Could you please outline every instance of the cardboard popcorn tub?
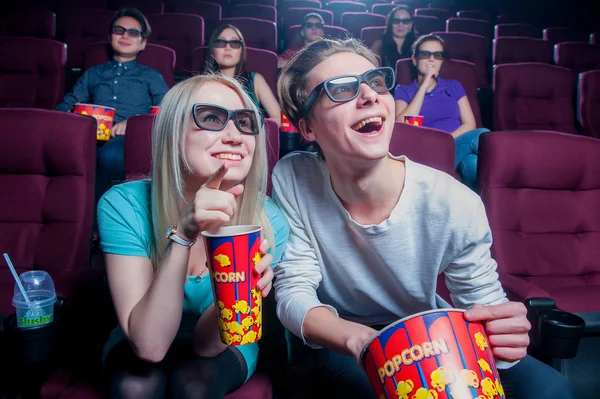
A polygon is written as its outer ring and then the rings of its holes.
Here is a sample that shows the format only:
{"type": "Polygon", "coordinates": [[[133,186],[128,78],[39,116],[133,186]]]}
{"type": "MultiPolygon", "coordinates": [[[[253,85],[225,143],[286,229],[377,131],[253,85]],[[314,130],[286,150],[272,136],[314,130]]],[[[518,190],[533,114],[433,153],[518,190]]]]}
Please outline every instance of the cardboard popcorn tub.
{"type": "Polygon", "coordinates": [[[379,399],[505,399],[504,393],[494,359],[483,324],[466,322],[463,309],[439,309],[416,314],[400,320],[383,329],[363,350],[360,361],[379,399]]]}
{"type": "Polygon", "coordinates": [[[113,126],[115,114],[115,108],[91,104],[76,103],[73,108],[74,113],[91,116],[95,118],[97,122],[97,141],[108,141],[111,137],[111,131],[113,126]]]}
{"type": "Polygon", "coordinates": [[[202,232],[206,251],[222,343],[228,345],[237,346],[256,342],[262,337],[262,297],[257,285],[260,275],[253,270],[261,258],[260,248],[262,227],[255,225],[222,227],[214,233],[202,232]]]}

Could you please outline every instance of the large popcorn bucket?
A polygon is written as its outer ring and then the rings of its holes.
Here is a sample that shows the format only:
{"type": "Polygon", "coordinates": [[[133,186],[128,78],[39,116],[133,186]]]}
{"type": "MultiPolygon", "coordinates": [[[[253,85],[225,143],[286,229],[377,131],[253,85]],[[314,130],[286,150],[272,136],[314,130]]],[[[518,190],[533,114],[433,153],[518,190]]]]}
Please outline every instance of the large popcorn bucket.
{"type": "Polygon", "coordinates": [[[361,355],[361,363],[379,399],[505,399],[504,393],[485,330],[481,323],[469,323],[464,318],[464,311],[457,309],[444,309],[424,312],[400,320],[383,329],[374,339],[365,346],[361,355]]]}
{"type": "Polygon", "coordinates": [[[261,259],[260,247],[262,226],[245,225],[247,226],[230,226],[221,228],[216,233],[203,232],[205,246],[210,273],[222,342],[228,345],[237,346],[256,342],[262,337],[262,297],[257,285],[260,275],[254,271],[255,266],[261,259]]]}
{"type": "Polygon", "coordinates": [[[404,118],[404,122],[411,125],[418,126],[423,126],[424,121],[424,117],[420,115],[405,115],[404,118]]]}
{"type": "Polygon", "coordinates": [[[93,116],[97,122],[97,141],[108,141],[111,137],[111,132],[115,115],[115,110],[114,108],[90,104],[86,104],[76,103],[73,108],[73,112],[79,114],[93,116]]]}

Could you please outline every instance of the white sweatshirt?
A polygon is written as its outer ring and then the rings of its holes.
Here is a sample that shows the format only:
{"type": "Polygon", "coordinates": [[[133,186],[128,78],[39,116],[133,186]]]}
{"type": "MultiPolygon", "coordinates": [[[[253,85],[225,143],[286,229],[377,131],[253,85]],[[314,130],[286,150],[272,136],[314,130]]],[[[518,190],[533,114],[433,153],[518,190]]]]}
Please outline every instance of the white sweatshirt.
{"type": "Polygon", "coordinates": [[[436,294],[436,279],[443,272],[455,306],[466,309],[474,304],[498,304],[508,301],[496,274],[497,263],[489,256],[492,238],[484,207],[479,197],[465,186],[445,173],[411,161],[405,157],[396,157],[406,163],[405,187],[397,204],[388,219],[377,225],[361,225],[352,220],[333,190],[326,164],[314,153],[293,153],[280,160],[273,172],[274,199],[290,223],[290,236],[283,258],[275,270],[275,287],[278,315],[283,325],[298,337],[302,337],[303,320],[309,310],[318,306],[326,306],[341,318],[366,325],[385,325],[408,315],[449,305],[436,294]]]}

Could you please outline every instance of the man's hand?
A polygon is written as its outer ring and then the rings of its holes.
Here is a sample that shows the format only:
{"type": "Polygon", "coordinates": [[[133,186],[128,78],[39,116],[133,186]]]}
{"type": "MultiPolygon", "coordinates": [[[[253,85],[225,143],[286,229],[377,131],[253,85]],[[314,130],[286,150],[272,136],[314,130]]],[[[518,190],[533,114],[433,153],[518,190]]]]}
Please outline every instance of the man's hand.
{"type": "Polygon", "coordinates": [[[125,135],[126,132],[127,120],[125,120],[115,124],[111,130],[111,137],[122,136],[120,135],[125,135]]]}
{"type": "Polygon", "coordinates": [[[483,322],[487,331],[492,351],[495,357],[501,360],[512,362],[521,359],[526,356],[529,343],[529,338],[528,333],[531,327],[531,325],[526,317],[527,312],[526,308],[522,303],[516,302],[508,302],[500,305],[491,305],[487,306],[475,305],[465,313],[465,320],[472,322],[483,322]]]}

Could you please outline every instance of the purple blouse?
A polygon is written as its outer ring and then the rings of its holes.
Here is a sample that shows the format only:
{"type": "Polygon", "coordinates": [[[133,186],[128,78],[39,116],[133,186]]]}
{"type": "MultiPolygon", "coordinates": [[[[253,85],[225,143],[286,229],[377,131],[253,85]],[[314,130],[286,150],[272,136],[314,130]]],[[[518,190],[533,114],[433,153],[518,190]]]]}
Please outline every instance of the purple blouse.
{"type": "MultiPolygon", "coordinates": [[[[450,133],[457,129],[462,123],[460,117],[460,113],[458,102],[466,94],[461,84],[455,80],[446,80],[440,78],[435,88],[429,93],[425,95],[422,107],[419,115],[424,117],[423,126],[446,131],[450,133]]],[[[398,85],[395,90],[395,100],[402,100],[408,104],[412,101],[418,90],[416,79],[411,85],[398,85]]]]}

